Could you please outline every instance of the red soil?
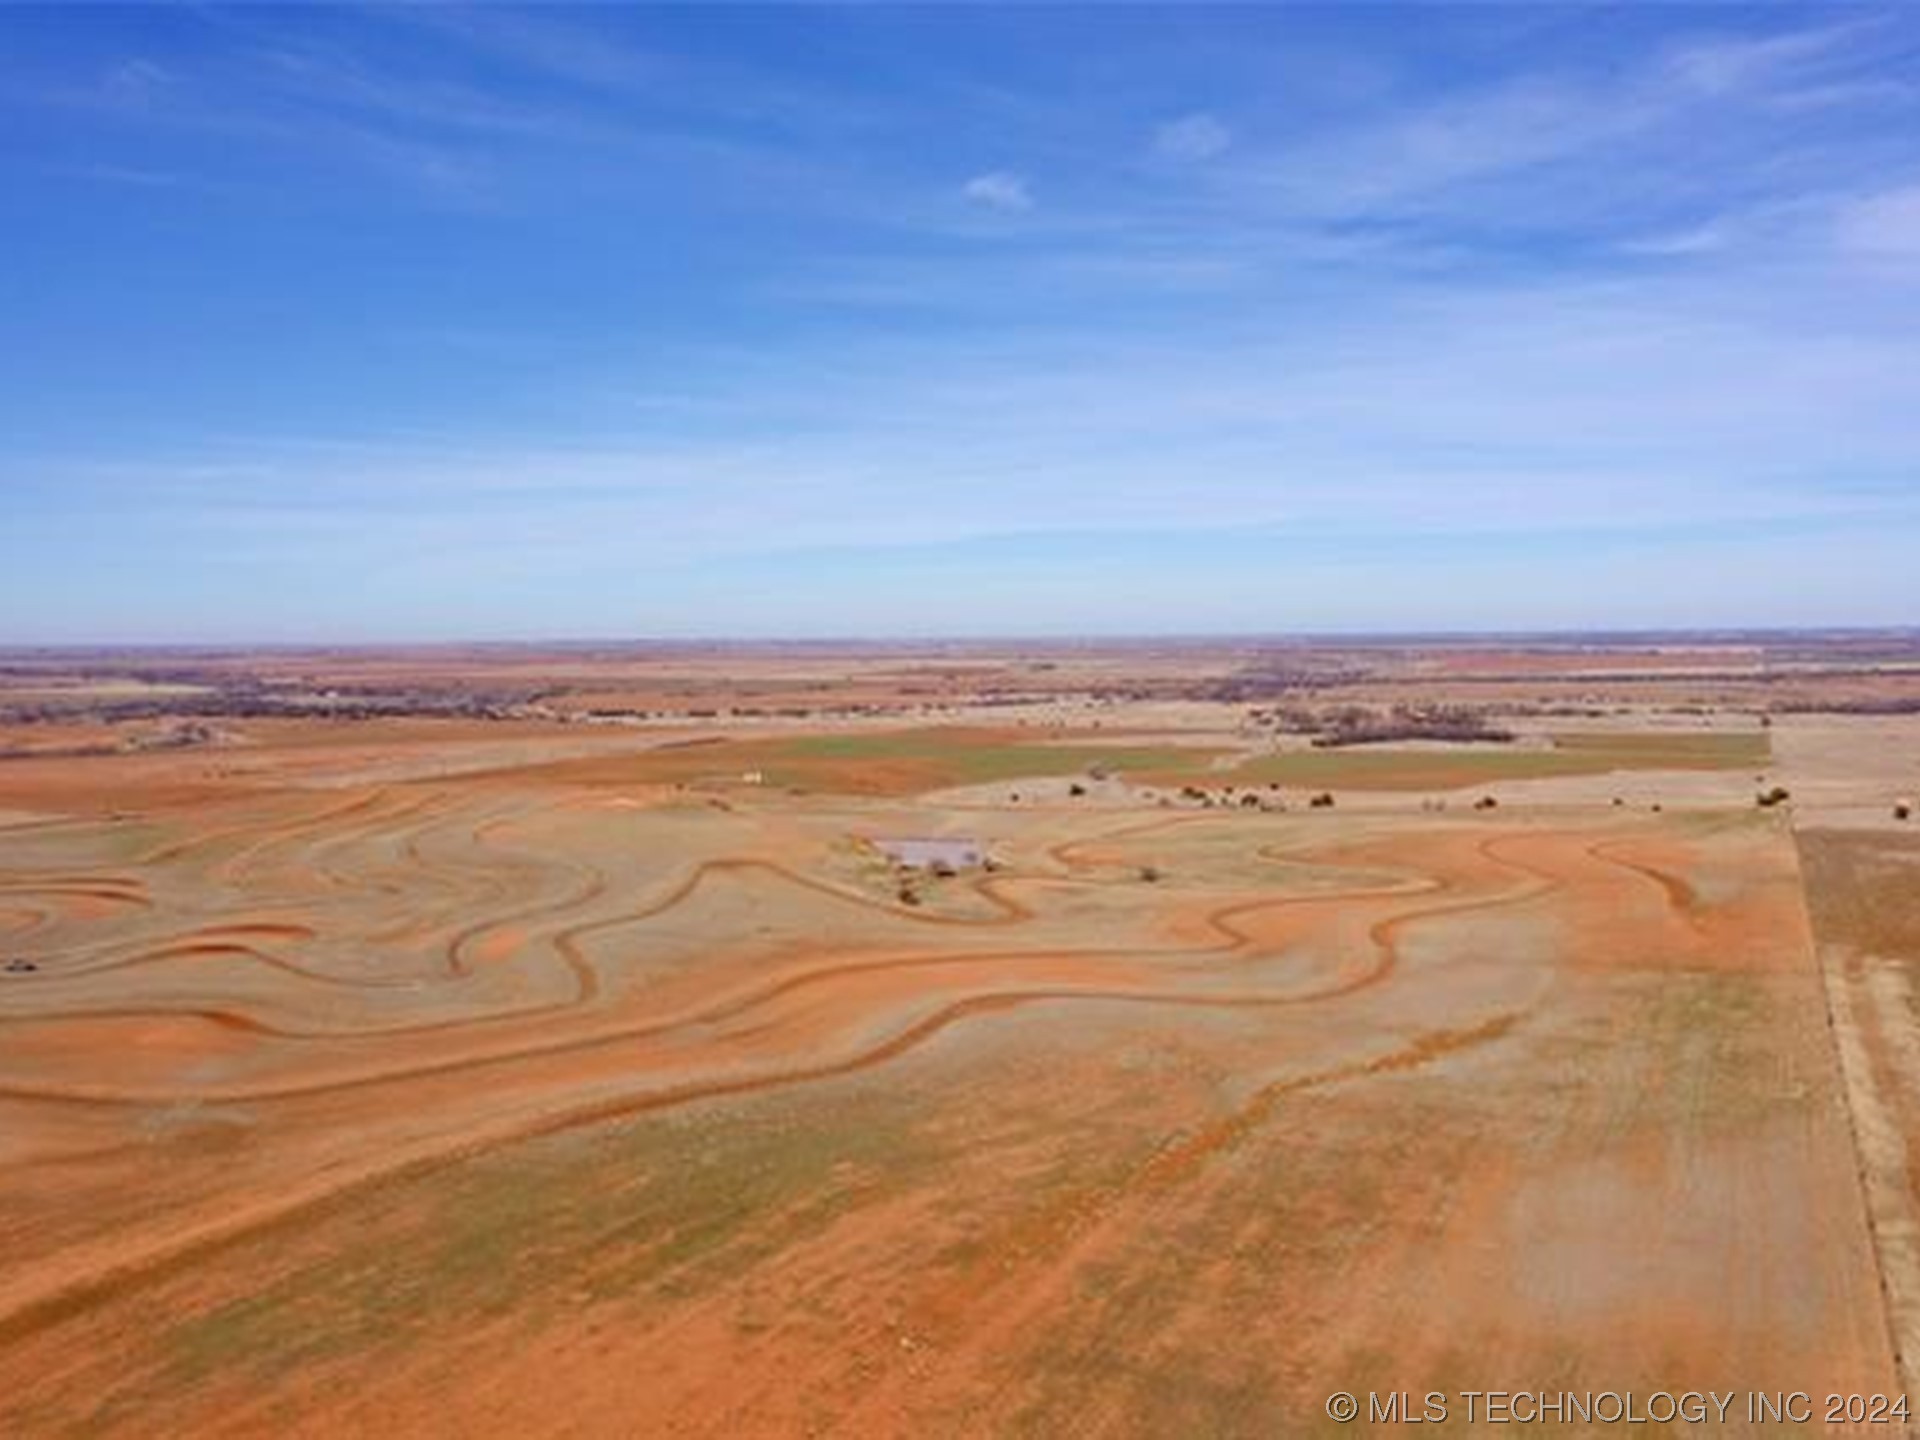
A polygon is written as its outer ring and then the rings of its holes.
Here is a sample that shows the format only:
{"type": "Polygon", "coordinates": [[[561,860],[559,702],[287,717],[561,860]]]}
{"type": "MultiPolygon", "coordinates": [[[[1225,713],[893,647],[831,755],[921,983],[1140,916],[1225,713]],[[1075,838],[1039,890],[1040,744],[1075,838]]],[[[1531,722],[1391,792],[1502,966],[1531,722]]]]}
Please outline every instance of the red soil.
{"type": "Polygon", "coordinates": [[[0,907],[40,968],[0,979],[0,1236],[0,1431],[112,1433],[1315,1434],[1327,1392],[1471,1387],[1897,1389],[1898,1377],[1790,842],[1768,817],[987,813],[1006,870],[937,883],[917,909],[843,851],[874,810],[764,795],[721,812],[639,784],[627,759],[471,778],[310,791],[252,783],[165,804],[166,771],[99,762],[145,787],[143,819],[31,831],[0,859],[0,907]]]}

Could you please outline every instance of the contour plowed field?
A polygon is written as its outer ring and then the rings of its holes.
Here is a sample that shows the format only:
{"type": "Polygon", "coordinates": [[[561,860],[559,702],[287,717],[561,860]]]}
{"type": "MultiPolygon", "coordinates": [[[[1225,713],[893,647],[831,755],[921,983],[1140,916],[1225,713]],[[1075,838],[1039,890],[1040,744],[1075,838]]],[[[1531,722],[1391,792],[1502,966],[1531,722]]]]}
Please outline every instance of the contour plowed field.
{"type": "Polygon", "coordinates": [[[547,1433],[808,1434],[1317,1434],[1328,1392],[1478,1388],[1898,1390],[1888,1324],[1792,842],[1767,816],[1335,815],[1042,809],[978,814],[1000,869],[926,883],[917,906],[850,836],[939,822],[901,802],[753,797],[725,806],[675,792],[492,777],[321,792],[262,792],[146,818],[18,828],[0,841],[0,949],[35,968],[0,977],[0,1433],[547,1433]]]}

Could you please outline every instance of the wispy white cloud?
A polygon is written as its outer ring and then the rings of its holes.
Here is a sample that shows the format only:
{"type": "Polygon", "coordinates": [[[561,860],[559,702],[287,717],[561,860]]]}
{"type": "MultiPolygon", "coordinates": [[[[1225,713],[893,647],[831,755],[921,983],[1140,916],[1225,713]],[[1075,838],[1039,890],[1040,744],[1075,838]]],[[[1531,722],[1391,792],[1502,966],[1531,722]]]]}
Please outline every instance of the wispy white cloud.
{"type": "Polygon", "coordinates": [[[1852,203],[1842,209],[1836,218],[1836,239],[1844,250],[1868,256],[1920,259],[1920,183],[1886,191],[1852,203]]]}
{"type": "MultiPolygon", "coordinates": [[[[369,178],[433,208],[505,210],[527,193],[585,177],[611,189],[626,174],[698,172],[711,196],[763,194],[771,205],[811,194],[817,203],[836,203],[840,180],[776,134],[749,133],[772,110],[829,129],[855,108],[792,101],[752,71],[646,51],[617,38],[608,26],[522,12],[401,7],[361,17],[381,24],[337,24],[320,12],[241,6],[193,10],[208,42],[163,60],[126,56],[82,78],[57,77],[29,91],[31,102],[118,126],[129,150],[216,137],[230,144],[200,147],[194,167],[173,167],[180,179],[202,186],[349,196],[369,178]]],[[[126,171],[158,168],[111,162],[126,171]]]]}
{"type": "Polygon", "coordinates": [[[1009,212],[1021,212],[1031,209],[1034,203],[1027,180],[1016,172],[997,170],[974,175],[961,186],[961,193],[970,202],[992,209],[1009,212]]]}
{"type": "Polygon", "coordinates": [[[1190,162],[1203,161],[1223,153],[1232,144],[1233,134],[1226,125],[1210,114],[1198,112],[1165,123],[1156,130],[1153,140],[1153,152],[1158,156],[1170,160],[1190,162]]]}
{"type": "MultiPolygon", "coordinates": [[[[974,341],[846,340],[828,357],[720,350],[675,361],[678,389],[666,408],[628,409],[628,425],[565,445],[503,434],[314,445],[264,437],[234,442],[209,455],[60,472],[60,490],[77,514],[188,516],[272,541],[281,533],[350,546],[359,533],[424,544],[437,532],[465,544],[574,543],[582,557],[690,563],[828,545],[879,547],[1077,532],[1178,535],[1231,527],[1272,527],[1279,542],[1362,531],[1411,543],[1425,537],[1833,522],[1920,524],[1920,499],[1883,478],[1907,473],[1920,448],[1920,370],[1906,363],[1910,316],[1899,308],[1836,325],[1860,298],[1843,273],[1808,271],[1756,308],[1745,279],[1658,276],[1627,282],[1405,288],[1343,303],[1337,324],[1246,322],[1205,338],[1158,333],[988,335],[974,341]],[[671,423],[711,405],[705,434],[671,423]]],[[[571,392],[587,388],[575,372],[555,379],[571,392]]]]}
{"type": "Polygon", "coordinates": [[[1717,253],[1725,250],[1731,242],[1731,235],[1725,224],[1715,222],[1679,230],[1634,237],[1622,242],[1620,247],[1625,253],[1652,256],[1689,256],[1717,253]]]}
{"type": "Polygon", "coordinates": [[[578,139],[583,128],[577,117],[551,105],[508,102],[474,87],[431,74],[392,74],[337,46],[290,40],[253,52],[261,75],[281,98],[306,100],[337,109],[445,131],[470,131],[500,136],[525,135],[578,139]]]}
{"type": "MultiPolygon", "coordinates": [[[[39,163],[123,187],[160,186],[253,145],[253,172],[333,185],[367,235],[394,235],[412,267],[448,230],[384,228],[394,193],[437,206],[523,203],[509,244],[475,244],[460,283],[422,300],[368,270],[382,344],[361,346],[313,312],[310,333],[340,350],[406,352],[396,364],[328,370],[321,343],[276,353],[300,399],[250,410],[230,378],[185,362],[177,396],[233,415],[237,438],[186,442],[171,411],[159,442],[118,418],[106,465],[13,444],[0,460],[0,491],[38,496],[9,517],[14,551],[34,550],[34,526],[232,563],[322,577],[378,560],[399,598],[427,552],[451,585],[472,574],[533,576],[587,613],[644,574],[740,574],[808,552],[877,557],[973,549],[984,568],[1072,533],[1168,556],[1191,581],[1224,535],[1260,535],[1282,572],[1338,581],[1310,557],[1351,541],[1418,558],[1496,540],[1509,566],[1531,540],[1841,526],[1881,536],[1920,536],[1920,380],[1910,338],[1920,330],[1920,129],[1899,125],[1912,56],[1876,24],[1782,30],[1774,12],[1683,41],[1610,39],[1604,56],[1507,34],[1439,82],[1422,65],[1310,104],[1259,69],[1233,94],[1169,80],[1137,50],[1104,56],[1117,83],[1055,95],[1018,73],[952,78],[942,55],[900,86],[859,87],[835,69],[725,85],[763,60],[677,57],[597,14],[480,10],[390,12],[364,24],[230,12],[226,48],[88,76],[86,144],[39,163]],[[589,268],[601,236],[619,235],[621,255],[578,283],[527,261],[548,240],[589,268]],[[780,223],[715,225],[724,202],[780,223]]],[[[130,207],[132,200],[67,186],[59,200],[130,207]]],[[[107,345],[65,365],[85,382],[107,345]]]]}
{"type": "Polygon", "coordinates": [[[147,189],[168,189],[180,187],[187,182],[176,172],[104,163],[89,163],[80,165],[50,167],[52,173],[109,184],[147,189]]]}
{"type": "Polygon", "coordinates": [[[1759,37],[1725,36],[1706,38],[1674,47],[1664,59],[1663,71],[1681,86],[1708,97],[1722,97],[1777,86],[1786,81],[1847,62],[1851,48],[1871,26],[1840,24],[1759,37]]]}
{"type": "Polygon", "coordinates": [[[130,57],[111,66],[99,82],[99,94],[113,102],[133,106],[145,105],[160,92],[176,84],[178,77],[168,68],[145,57],[130,57]]]}
{"type": "Polygon", "coordinates": [[[622,91],[657,83],[674,67],[671,60],[611,34],[605,26],[575,23],[550,6],[543,10],[501,7],[407,6],[387,8],[380,16],[385,21],[428,30],[440,39],[456,42],[516,66],[541,71],[572,86],[622,91]]]}
{"type": "Polygon", "coordinates": [[[1675,223],[1674,211],[1706,201],[1719,209],[1794,188],[1845,186],[1879,162],[1882,146],[1862,147],[1856,131],[1835,140],[1810,124],[1810,111],[1885,106],[1913,93],[1889,72],[1903,52],[1882,25],[1865,21],[1763,35],[1703,35],[1603,69],[1558,58],[1501,72],[1487,81],[1435,97],[1418,96],[1272,146],[1236,145],[1235,169],[1288,214],[1328,218],[1409,220],[1495,231],[1698,230],[1698,218],[1675,223]]]}

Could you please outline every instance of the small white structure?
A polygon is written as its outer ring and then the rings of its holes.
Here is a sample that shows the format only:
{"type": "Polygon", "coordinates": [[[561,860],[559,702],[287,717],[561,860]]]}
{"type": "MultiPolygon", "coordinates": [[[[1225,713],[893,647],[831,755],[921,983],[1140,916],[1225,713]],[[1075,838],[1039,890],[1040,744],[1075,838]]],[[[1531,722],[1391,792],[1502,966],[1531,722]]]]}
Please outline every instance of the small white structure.
{"type": "Polygon", "coordinates": [[[872,843],[891,860],[910,869],[931,869],[942,866],[957,870],[983,866],[986,859],[984,848],[977,841],[967,838],[908,837],[904,838],[876,838],[872,843]]]}

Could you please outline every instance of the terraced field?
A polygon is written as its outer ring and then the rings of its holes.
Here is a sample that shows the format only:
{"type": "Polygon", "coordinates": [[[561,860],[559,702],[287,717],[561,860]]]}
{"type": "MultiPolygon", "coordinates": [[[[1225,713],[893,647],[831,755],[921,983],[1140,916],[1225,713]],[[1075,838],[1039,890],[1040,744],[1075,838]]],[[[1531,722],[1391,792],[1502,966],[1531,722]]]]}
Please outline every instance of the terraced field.
{"type": "MultiPolygon", "coordinates": [[[[925,807],[890,780],[876,795],[718,789],[622,759],[540,763],[408,783],[229,783],[178,801],[180,779],[143,758],[113,814],[41,814],[0,837],[0,950],[31,965],[0,977],[0,1432],[25,1434],[512,1433],[857,1434],[1318,1434],[1328,1392],[1501,1386],[1898,1390],[1894,1345],[1792,839],[1777,815],[1729,806],[1664,814],[1549,804],[1485,814],[1168,811],[1152,805],[925,807]],[[967,832],[995,857],[992,869],[902,884],[863,836],[967,832]]],[[[793,746],[835,764],[927,763],[898,741],[887,755],[793,746]]]]}

